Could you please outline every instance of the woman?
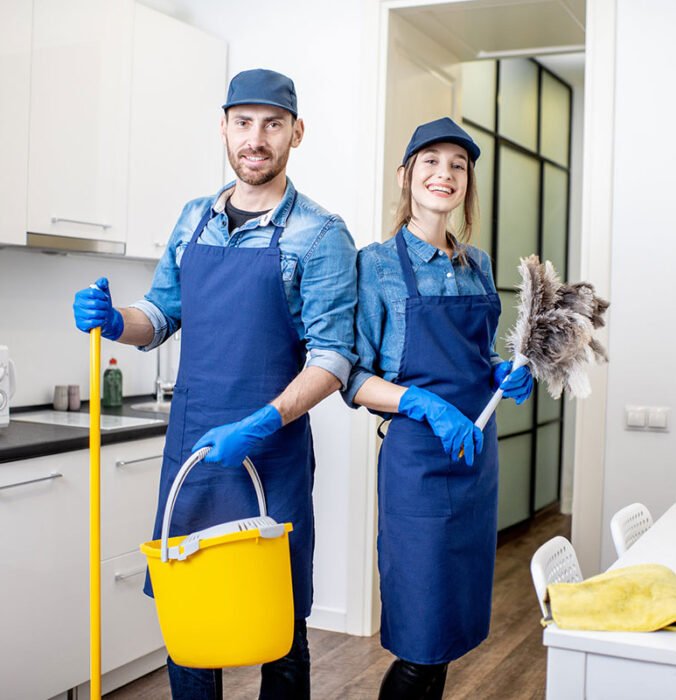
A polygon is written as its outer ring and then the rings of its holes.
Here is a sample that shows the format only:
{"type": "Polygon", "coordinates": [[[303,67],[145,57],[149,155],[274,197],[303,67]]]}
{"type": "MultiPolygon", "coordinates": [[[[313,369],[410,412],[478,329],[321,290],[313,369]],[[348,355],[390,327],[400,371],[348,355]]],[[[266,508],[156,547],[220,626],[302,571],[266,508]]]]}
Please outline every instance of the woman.
{"type": "Polygon", "coordinates": [[[498,386],[519,404],[528,399],[533,380],[527,367],[510,374],[511,362],[502,362],[493,347],[500,309],[487,254],[468,244],[477,209],[474,164],[481,152],[471,137],[447,117],[416,128],[397,173],[402,190],[394,237],[383,244],[373,244],[359,252],[359,299],[356,347],[359,357],[345,394],[348,403],[393,416],[379,458],[379,525],[378,548],[382,606],[381,641],[397,658],[386,673],[381,686],[379,700],[442,699],[448,663],[480,644],[488,634],[497,524],[498,451],[495,418],[491,418],[483,433],[472,424],[498,386]],[[462,214],[456,237],[448,231],[450,213],[462,214]]]}

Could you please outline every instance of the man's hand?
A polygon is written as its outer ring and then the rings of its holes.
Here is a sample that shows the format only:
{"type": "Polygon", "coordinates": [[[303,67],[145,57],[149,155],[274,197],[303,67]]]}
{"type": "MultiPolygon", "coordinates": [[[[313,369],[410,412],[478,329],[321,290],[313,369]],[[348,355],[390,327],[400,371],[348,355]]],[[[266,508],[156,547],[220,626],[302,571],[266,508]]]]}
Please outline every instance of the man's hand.
{"type": "Polygon", "coordinates": [[[95,285],[78,291],[75,295],[73,306],[75,320],[77,328],[84,332],[88,332],[97,327],[101,327],[103,337],[110,340],[116,340],[122,335],[124,328],[124,321],[119,311],[113,307],[107,278],[103,277],[97,280],[95,285]]]}
{"type": "Polygon", "coordinates": [[[210,451],[203,460],[210,463],[220,463],[225,466],[239,466],[253,448],[266,437],[272,434],[282,427],[282,419],[280,414],[274,406],[269,404],[261,409],[237,422],[223,425],[210,430],[198,440],[193,447],[193,452],[205,447],[211,447],[210,451]]]}

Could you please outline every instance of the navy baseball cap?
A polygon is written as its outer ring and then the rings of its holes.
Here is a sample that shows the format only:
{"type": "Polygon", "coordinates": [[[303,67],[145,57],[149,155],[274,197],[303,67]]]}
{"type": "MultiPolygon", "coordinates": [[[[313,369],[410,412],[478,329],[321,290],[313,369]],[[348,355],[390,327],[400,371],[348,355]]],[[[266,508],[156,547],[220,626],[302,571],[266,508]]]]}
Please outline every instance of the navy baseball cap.
{"type": "Polygon", "coordinates": [[[268,69],[254,69],[241,72],[234,76],[230,83],[226,102],[223,106],[224,111],[235,105],[255,104],[275,106],[287,110],[297,119],[298,114],[296,93],[293,81],[283,74],[268,69]]]}
{"type": "Polygon", "coordinates": [[[463,147],[467,152],[471,161],[475,162],[480,154],[480,149],[471,136],[448,117],[444,117],[418,126],[414,132],[404,154],[402,165],[405,165],[409,158],[423,148],[432,144],[442,142],[456,144],[463,147]]]}

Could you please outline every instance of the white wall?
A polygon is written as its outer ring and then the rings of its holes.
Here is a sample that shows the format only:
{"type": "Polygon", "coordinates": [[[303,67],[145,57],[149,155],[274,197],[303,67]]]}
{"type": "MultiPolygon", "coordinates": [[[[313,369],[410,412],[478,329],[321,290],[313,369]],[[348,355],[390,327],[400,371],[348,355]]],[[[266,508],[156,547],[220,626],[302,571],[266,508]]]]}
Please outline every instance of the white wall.
{"type": "Polygon", "coordinates": [[[602,568],[615,560],[608,525],[615,510],[634,501],[644,502],[657,518],[676,500],[676,415],[672,412],[676,401],[676,378],[673,371],[676,340],[673,282],[676,241],[673,204],[675,183],[676,137],[673,127],[676,99],[671,87],[673,75],[673,33],[676,26],[676,5],[670,0],[646,0],[638,4],[629,0],[617,0],[613,213],[609,342],[610,354],[603,515],[602,568]],[[624,431],[624,407],[629,404],[672,407],[671,432],[663,434],[624,431]]]}
{"type": "MultiPolygon", "coordinates": [[[[0,248],[0,344],[8,346],[17,369],[17,392],[10,405],[21,406],[51,403],[54,384],[80,384],[82,398],[89,398],[89,338],[75,328],[72,310],[73,297],[76,290],[87,286],[103,274],[109,278],[114,301],[117,305],[125,305],[141,297],[150,286],[154,264],[82,255],[48,254],[26,249],[0,248]]],[[[102,367],[107,366],[110,357],[116,358],[123,373],[123,387],[125,395],[152,393],[156,374],[156,353],[141,353],[134,348],[102,340],[102,367]]]]}

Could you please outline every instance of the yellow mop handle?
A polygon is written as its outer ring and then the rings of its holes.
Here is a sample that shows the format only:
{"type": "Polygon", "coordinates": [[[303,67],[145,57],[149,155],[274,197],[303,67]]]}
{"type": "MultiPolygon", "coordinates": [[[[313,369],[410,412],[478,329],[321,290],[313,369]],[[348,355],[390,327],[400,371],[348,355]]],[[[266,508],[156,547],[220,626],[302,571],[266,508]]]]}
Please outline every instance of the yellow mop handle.
{"type": "Polygon", "coordinates": [[[100,700],[101,696],[101,589],[100,544],[100,451],[101,437],[100,414],[100,364],[101,328],[95,328],[90,331],[90,432],[89,438],[90,456],[89,530],[90,534],[90,686],[90,699],[100,700]]]}

